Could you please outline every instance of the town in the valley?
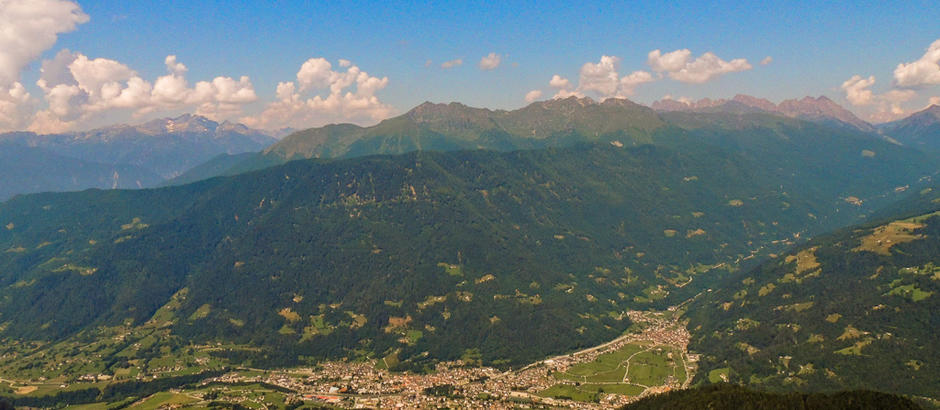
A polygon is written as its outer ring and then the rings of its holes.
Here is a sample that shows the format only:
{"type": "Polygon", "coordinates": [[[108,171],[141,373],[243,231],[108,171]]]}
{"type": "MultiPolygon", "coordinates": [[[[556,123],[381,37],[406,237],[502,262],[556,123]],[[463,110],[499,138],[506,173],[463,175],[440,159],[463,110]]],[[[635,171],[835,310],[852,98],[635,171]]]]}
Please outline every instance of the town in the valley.
{"type": "MultiPolygon", "coordinates": [[[[312,368],[295,368],[279,370],[238,370],[203,381],[202,385],[214,387],[178,393],[188,395],[194,400],[221,399],[248,404],[260,398],[229,387],[254,383],[279,387],[287,404],[318,404],[346,408],[420,408],[431,407],[486,408],[512,408],[520,406],[551,407],[604,408],[626,404],[646,396],[688,386],[696,368],[696,356],[687,352],[689,332],[667,312],[627,312],[632,321],[641,325],[641,330],[627,334],[605,344],[577,352],[543,360],[516,370],[503,371],[490,367],[469,366],[460,361],[438,363],[435,370],[428,374],[397,373],[378,368],[374,362],[327,362],[312,368]],[[599,390],[587,401],[561,395],[550,395],[551,390],[569,388],[577,390],[583,383],[559,376],[578,366],[590,365],[603,356],[617,352],[629,345],[639,345],[646,351],[669,349],[669,359],[677,352],[674,362],[681,366],[682,377],[667,376],[656,385],[631,384],[627,370],[622,370],[623,379],[597,383],[601,385],[631,387],[637,394],[618,394],[616,388],[599,390]]],[[[629,359],[615,365],[619,368],[630,367],[629,359]]]]}

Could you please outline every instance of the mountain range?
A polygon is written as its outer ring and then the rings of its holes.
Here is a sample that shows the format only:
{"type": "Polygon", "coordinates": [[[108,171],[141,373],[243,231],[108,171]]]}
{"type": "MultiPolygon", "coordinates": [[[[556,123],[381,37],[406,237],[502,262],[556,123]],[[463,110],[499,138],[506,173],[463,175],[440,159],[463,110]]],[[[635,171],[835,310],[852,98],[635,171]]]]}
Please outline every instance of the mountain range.
{"type": "Polygon", "coordinates": [[[87,131],[61,134],[40,135],[28,132],[0,133],[0,142],[8,159],[2,166],[18,177],[0,182],[0,200],[22,193],[93,188],[134,188],[154,186],[163,180],[174,177],[220,154],[235,154],[260,151],[277,140],[260,131],[247,128],[243,125],[228,122],[218,123],[204,117],[186,114],[175,118],[158,119],[139,125],[119,125],[87,131]]]}
{"type": "Polygon", "coordinates": [[[654,110],[666,112],[671,111],[744,113],[755,112],[766,112],[809,121],[826,123],[851,127],[866,132],[875,132],[875,127],[866,122],[828,98],[824,96],[785,100],[777,105],[766,99],[739,94],[730,99],[711,99],[707,98],[696,101],[683,101],[668,99],[656,101],[651,106],[654,110]]]}
{"type": "MultiPolygon", "coordinates": [[[[424,103],[405,114],[369,127],[339,124],[293,132],[279,142],[264,132],[227,122],[217,123],[202,117],[189,115],[156,120],[137,126],[120,125],[79,133],[41,136],[29,133],[11,133],[0,135],[0,140],[36,148],[32,155],[48,157],[31,164],[8,163],[11,168],[36,169],[60,156],[79,159],[82,165],[66,172],[60,165],[61,177],[44,179],[57,184],[27,179],[18,184],[0,183],[1,199],[19,193],[89,188],[130,188],[188,183],[219,175],[233,175],[303,158],[341,158],[375,154],[395,154],[418,150],[490,149],[504,151],[569,145],[593,134],[593,139],[632,144],[648,143],[653,133],[663,131],[671,125],[663,116],[673,112],[723,113],[740,115],[764,113],[881,134],[887,140],[921,149],[937,150],[937,109],[929,109],[897,122],[872,126],[826,97],[787,100],[778,104],[753,96],[737,95],[731,99],[705,99],[695,102],[663,100],[652,103],[653,110],[624,99],[609,99],[599,103],[587,98],[574,97],[537,102],[517,110],[492,110],[469,107],[459,103],[441,104],[424,103]],[[152,174],[156,174],[166,181],[155,181],[152,174]]],[[[269,135],[281,136],[291,131],[286,129],[269,135]]]]}
{"type": "Polygon", "coordinates": [[[398,154],[415,150],[431,150],[488,149],[500,151],[566,146],[581,141],[613,142],[631,145],[651,143],[657,133],[669,133],[677,126],[668,119],[671,112],[709,113],[739,116],[743,122],[758,114],[797,119],[874,134],[877,129],[826,97],[795,99],[775,104],[767,100],[738,94],[731,100],[703,100],[693,103],[665,100],[654,103],[651,109],[624,99],[609,99],[599,102],[586,98],[572,97],[536,102],[520,109],[510,111],[475,108],[458,103],[443,104],[423,103],[403,115],[385,120],[374,126],[362,127],[350,124],[338,124],[295,132],[267,148],[259,155],[241,157],[237,160],[223,156],[215,159],[212,164],[183,175],[169,184],[185,183],[220,175],[232,175],[291,160],[307,158],[345,158],[375,154],[398,154]]]}

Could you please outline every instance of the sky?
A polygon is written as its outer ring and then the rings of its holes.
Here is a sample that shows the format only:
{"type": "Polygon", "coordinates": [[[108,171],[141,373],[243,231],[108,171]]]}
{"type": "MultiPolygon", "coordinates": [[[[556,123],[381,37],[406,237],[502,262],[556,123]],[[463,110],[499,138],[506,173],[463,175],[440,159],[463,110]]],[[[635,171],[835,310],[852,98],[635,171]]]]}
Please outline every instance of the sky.
{"type": "Polygon", "coordinates": [[[899,119],[940,100],[940,3],[934,0],[825,2],[783,1],[725,2],[678,1],[562,2],[547,1],[461,2],[395,2],[67,0],[0,0],[0,131],[62,132],[191,113],[265,129],[304,128],[348,121],[365,126],[404,112],[423,102],[455,102],[494,109],[514,109],[539,100],[575,95],[596,98],[627,98],[646,105],[661,99],[729,98],[741,93],[778,101],[824,94],[871,122],[899,119]]]}

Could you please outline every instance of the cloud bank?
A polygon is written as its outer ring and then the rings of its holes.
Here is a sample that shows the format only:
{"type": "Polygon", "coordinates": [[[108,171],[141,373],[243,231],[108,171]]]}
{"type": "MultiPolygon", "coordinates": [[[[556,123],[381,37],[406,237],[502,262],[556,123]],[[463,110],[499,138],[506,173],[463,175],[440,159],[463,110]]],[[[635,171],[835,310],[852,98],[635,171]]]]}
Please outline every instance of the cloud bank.
{"type": "MultiPolygon", "coordinates": [[[[660,80],[664,75],[676,81],[691,84],[699,84],[707,82],[723,74],[743,71],[752,69],[751,63],[742,58],[725,61],[709,51],[697,58],[693,58],[691,50],[683,49],[665,53],[657,49],[648,53],[647,64],[657,76],[648,71],[639,70],[620,76],[620,59],[615,56],[603,55],[597,63],[591,62],[583,64],[579,72],[578,85],[574,85],[567,79],[555,73],[548,85],[556,91],[553,98],[563,98],[571,96],[583,96],[592,95],[602,99],[611,98],[624,98],[632,96],[638,86],[660,80]]],[[[762,63],[769,64],[771,60],[768,56],[762,63]]]]}
{"type": "MultiPolygon", "coordinates": [[[[876,83],[876,76],[863,77],[859,75],[852,76],[841,85],[847,101],[855,107],[869,107],[869,119],[876,122],[892,121],[910,114],[910,110],[904,108],[904,104],[917,98],[919,93],[933,86],[940,85],[940,38],[931,44],[923,55],[916,61],[897,64],[893,74],[894,80],[891,89],[880,94],[875,93],[871,89],[876,83]]],[[[928,105],[940,102],[937,97],[930,97],[928,105]]]]}
{"type": "Polygon", "coordinates": [[[339,120],[358,123],[374,122],[388,117],[394,111],[392,107],[379,100],[374,94],[388,85],[388,77],[373,77],[347,60],[339,60],[339,69],[335,70],[330,62],[323,58],[310,58],[302,64],[293,82],[280,82],[276,89],[276,101],[269,104],[260,115],[244,117],[239,120],[249,126],[265,128],[279,128],[283,127],[304,128],[322,125],[339,120]]]}
{"type": "Polygon", "coordinates": [[[896,86],[913,88],[934,85],[940,85],[940,38],[932,43],[922,57],[916,61],[908,63],[899,63],[894,72],[894,77],[896,86]]]}
{"type": "Polygon", "coordinates": [[[648,64],[655,72],[667,74],[671,79],[685,83],[694,84],[699,84],[707,82],[720,75],[749,70],[753,68],[746,59],[740,58],[729,61],[723,60],[711,52],[707,52],[697,58],[692,59],[690,50],[682,49],[663,54],[659,49],[651,51],[648,55],[648,64]]]}
{"type": "Polygon", "coordinates": [[[123,63],[105,58],[90,58],[80,53],[62,50],[53,59],[43,61],[40,78],[37,82],[48,104],[47,109],[37,112],[29,127],[32,131],[44,133],[66,131],[109,110],[130,110],[136,116],[158,111],[193,109],[197,114],[218,120],[231,118],[241,114],[242,105],[258,100],[253,87],[247,75],[236,79],[220,76],[208,81],[200,81],[191,87],[185,77],[188,68],[173,55],[164,58],[167,74],[159,77],[152,83],[140,77],[138,73],[123,63]]]}
{"type": "Polygon", "coordinates": [[[619,73],[620,58],[619,57],[603,55],[597,63],[590,62],[583,64],[579,72],[578,84],[575,88],[569,80],[556,74],[549,82],[549,86],[557,90],[554,98],[564,98],[570,96],[579,96],[594,95],[602,99],[611,98],[625,98],[633,95],[636,87],[641,84],[654,81],[653,75],[645,71],[635,71],[622,77],[619,73]]]}

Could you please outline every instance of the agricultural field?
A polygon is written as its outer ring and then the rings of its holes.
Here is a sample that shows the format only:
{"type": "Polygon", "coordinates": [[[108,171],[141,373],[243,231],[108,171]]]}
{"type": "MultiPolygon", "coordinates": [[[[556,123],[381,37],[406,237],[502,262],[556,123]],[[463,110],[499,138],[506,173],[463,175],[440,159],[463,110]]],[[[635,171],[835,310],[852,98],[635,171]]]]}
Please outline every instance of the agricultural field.
{"type": "Polygon", "coordinates": [[[578,364],[565,370],[552,373],[553,377],[560,382],[539,393],[544,397],[567,398],[579,401],[595,401],[603,394],[611,393],[629,396],[639,396],[650,389],[675,388],[684,385],[688,376],[687,367],[688,360],[684,352],[674,346],[656,343],[651,341],[633,341],[612,352],[601,354],[592,361],[578,364]]]}

